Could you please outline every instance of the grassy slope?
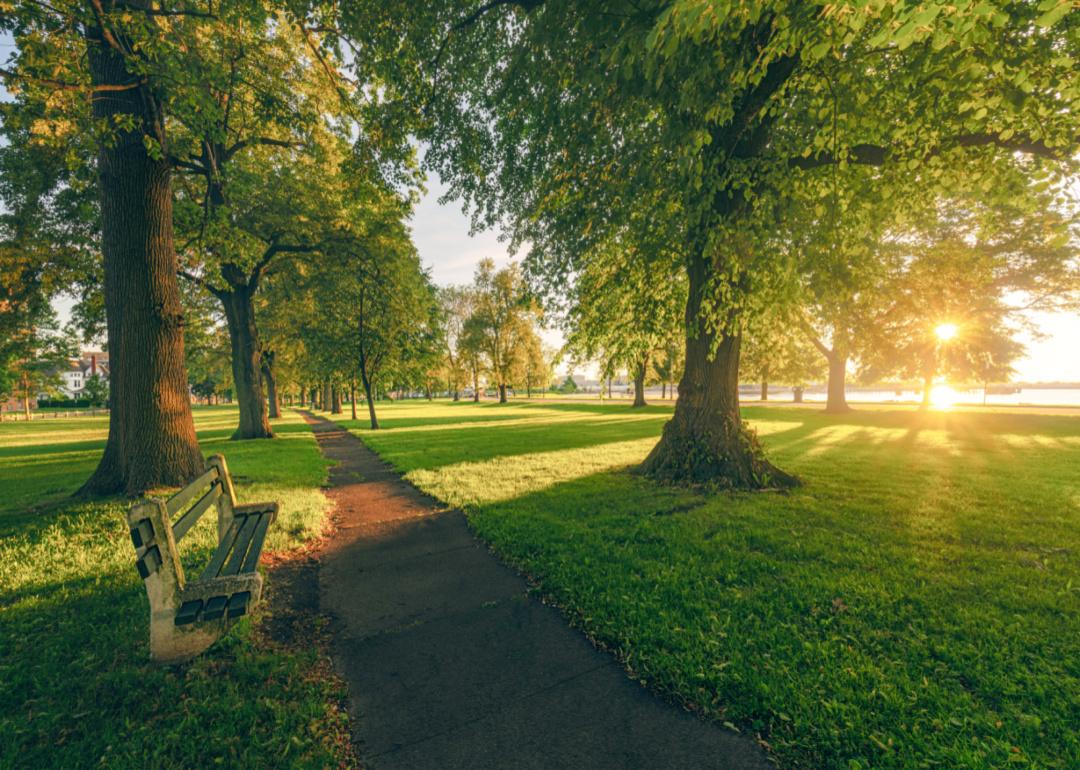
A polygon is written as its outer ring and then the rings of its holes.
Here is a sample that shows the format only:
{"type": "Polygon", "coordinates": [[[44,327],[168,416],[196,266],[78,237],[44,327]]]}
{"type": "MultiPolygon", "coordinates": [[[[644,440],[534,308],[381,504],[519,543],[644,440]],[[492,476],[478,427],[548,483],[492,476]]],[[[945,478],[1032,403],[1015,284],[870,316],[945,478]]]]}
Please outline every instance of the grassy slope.
{"type": "Polygon", "coordinates": [[[594,638],[616,650],[635,674],[655,688],[716,718],[762,734],[785,767],[1080,767],[1080,417],[970,413],[918,415],[906,410],[864,410],[841,419],[805,409],[755,408],[745,410],[774,458],[808,482],[794,494],[710,495],[657,487],[624,471],[652,446],[671,409],[581,404],[539,405],[402,404],[382,408],[383,432],[372,433],[355,426],[366,441],[422,488],[468,511],[477,532],[538,581],[594,638]]]}
{"type": "MultiPolygon", "coordinates": [[[[311,676],[318,655],[276,649],[244,620],[209,653],[186,667],[161,668],[148,663],[147,598],[133,566],[133,552],[122,517],[129,501],[73,504],[68,497],[93,469],[105,438],[107,417],[0,424],[0,475],[4,480],[0,508],[0,767],[199,767],[220,763],[230,767],[325,766],[336,761],[329,725],[340,718],[332,704],[340,694],[323,678],[311,676]]],[[[241,501],[280,500],[283,513],[268,536],[267,550],[286,550],[314,537],[322,528],[326,501],[319,489],[326,476],[326,465],[308,428],[295,416],[285,417],[276,442],[228,442],[236,414],[228,409],[197,410],[196,423],[204,452],[226,454],[241,501]]],[[[207,560],[214,540],[212,511],[182,543],[184,561],[195,569],[207,560]]]]}

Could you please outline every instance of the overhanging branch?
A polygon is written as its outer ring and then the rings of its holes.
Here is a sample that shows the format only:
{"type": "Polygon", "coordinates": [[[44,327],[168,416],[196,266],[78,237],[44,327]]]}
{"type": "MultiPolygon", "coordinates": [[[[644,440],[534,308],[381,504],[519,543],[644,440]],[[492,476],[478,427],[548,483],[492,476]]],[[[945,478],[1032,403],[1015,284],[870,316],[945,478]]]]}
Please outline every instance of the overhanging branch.
{"type": "MultiPolygon", "coordinates": [[[[1069,157],[1068,151],[1050,147],[1041,141],[1025,139],[1011,139],[1005,140],[995,134],[963,134],[950,139],[927,152],[923,157],[928,158],[957,147],[970,148],[991,146],[1040,157],[1060,160],[1069,157]]],[[[880,145],[866,144],[858,144],[850,147],[846,155],[842,158],[847,163],[861,165],[882,166],[887,162],[891,154],[889,148],[880,145]]],[[[813,156],[789,159],[788,164],[793,167],[808,170],[839,163],[842,159],[833,153],[824,152],[813,156]]]]}
{"type": "Polygon", "coordinates": [[[224,151],[223,163],[232,158],[236,153],[245,148],[251,146],[270,146],[286,148],[292,148],[303,147],[303,143],[294,141],[282,140],[266,137],[253,137],[240,140],[224,151]]]}

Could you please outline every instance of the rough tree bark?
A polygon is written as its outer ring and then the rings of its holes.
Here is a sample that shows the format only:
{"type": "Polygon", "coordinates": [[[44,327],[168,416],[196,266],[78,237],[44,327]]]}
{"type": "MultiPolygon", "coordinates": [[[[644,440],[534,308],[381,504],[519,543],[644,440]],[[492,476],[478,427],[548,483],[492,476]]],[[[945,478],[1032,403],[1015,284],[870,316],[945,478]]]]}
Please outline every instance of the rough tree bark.
{"type": "Polygon", "coordinates": [[[140,493],[152,487],[181,485],[202,471],[204,464],[193,425],[184,356],[183,315],[177,278],[177,261],[173,243],[171,166],[167,160],[151,158],[144,143],[144,131],[166,147],[162,106],[148,83],[137,84],[143,76],[129,72],[123,40],[93,24],[86,32],[91,81],[94,86],[132,86],[96,95],[92,105],[94,119],[108,126],[135,123],[134,130],[119,129],[112,141],[99,146],[98,169],[107,336],[110,359],[109,432],[105,450],[95,472],[79,491],[84,494],[140,493]]]}
{"type": "Polygon", "coordinates": [[[276,374],[274,367],[276,355],[273,351],[263,351],[261,358],[262,373],[266,388],[268,407],[268,416],[273,420],[281,417],[280,399],[277,385],[276,374]]]}
{"type": "Polygon", "coordinates": [[[499,403],[507,403],[508,400],[507,395],[507,385],[503,383],[498,384],[499,399],[499,403]]]}
{"type": "Polygon", "coordinates": [[[337,385],[333,385],[331,388],[331,414],[342,414],[343,412],[341,397],[341,388],[337,385]]]}
{"type": "Polygon", "coordinates": [[[320,409],[324,411],[330,411],[332,404],[331,384],[325,383],[321,386],[320,405],[320,409]]]}
{"type": "Polygon", "coordinates": [[[648,365],[648,354],[640,362],[635,369],[634,376],[634,383],[635,393],[633,407],[646,407],[645,390],[645,382],[648,365]]]}
{"type": "Polygon", "coordinates": [[[246,439],[273,438],[262,383],[262,365],[253,299],[256,287],[245,280],[238,270],[226,264],[221,271],[230,288],[226,290],[213,288],[209,290],[223,303],[231,345],[231,363],[235,386],[236,399],[239,407],[239,424],[232,436],[233,440],[246,439]]]}
{"type": "Polygon", "coordinates": [[[688,263],[689,290],[685,319],[687,331],[685,368],[678,387],[678,396],[673,417],[665,426],[661,439],[639,469],[644,473],[659,480],[689,483],[712,483],[735,489],[757,489],[796,486],[799,482],[795,477],[777,468],[766,459],[756,436],[742,421],[739,404],[738,383],[740,336],[712,332],[702,326],[702,308],[709,276],[709,261],[699,248],[688,263]]]}

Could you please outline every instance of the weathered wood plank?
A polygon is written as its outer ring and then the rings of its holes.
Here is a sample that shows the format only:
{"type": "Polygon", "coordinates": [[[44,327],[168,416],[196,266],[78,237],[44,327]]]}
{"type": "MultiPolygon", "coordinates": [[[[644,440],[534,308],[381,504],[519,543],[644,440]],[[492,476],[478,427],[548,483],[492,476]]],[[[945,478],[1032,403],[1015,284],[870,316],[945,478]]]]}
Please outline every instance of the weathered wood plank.
{"type": "Polygon", "coordinates": [[[227,596],[214,596],[207,600],[204,606],[202,619],[205,621],[211,621],[221,618],[225,612],[227,601],[227,596]]]}
{"type": "Polygon", "coordinates": [[[151,546],[136,563],[136,567],[141,577],[145,580],[152,574],[156,573],[160,568],[162,564],[161,552],[157,546],[151,546]]]}
{"type": "Polygon", "coordinates": [[[238,533],[232,553],[226,565],[221,571],[220,575],[234,575],[238,573],[245,557],[260,516],[246,516],[238,533]]]}
{"type": "Polygon", "coordinates": [[[152,524],[149,518],[145,518],[138,522],[138,524],[130,530],[131,538],[133,544],[137,549],[154,541],[154,532],[152,524]]]}
{"type": "Polygon", "coordinates": [[[208,484],[217,480],[219,475],[217,466],[213,466],[198,477],[167,501],[166,508],[169,515],[173,516],[178,512],[208,484]]]}
{"type": "Polygon", "coordinates": [[[197,522],[202,515],[216,500],[220,492],[220,486],[216,482],[198,502],[173,524],[173,532],[174,538],[178,543],[182,538],[197,522]]]}
{"type": "Polygon", "coordinates": [[[244,560],[241,570],[243,572],[250,572],[256,569],[271,518],[270,513],[264,513],[259,516],[259,520],[247,555],[244,560]]]}
{"type": "Polygon", "coordinates": [[[204,580],[217,577],[221,570],[234,545],[242,519],[237,519],[232,524],[219,544],[210,561],[200,576],[199,580],[204,580]]]}
{"type": "Polygon", "coordinates": [[[229,619],[242,616],[246,614],[251,594],[246,591],[238,593],[232,595],[229,600],[227,609],[229,619]]]}
{"type": "Polygon", "coordinates": [[[174,624],[178,626],[190,624],[195,621],[203,604],[202,599],[185,601],[178,611],[174,620],[174,624]]]}

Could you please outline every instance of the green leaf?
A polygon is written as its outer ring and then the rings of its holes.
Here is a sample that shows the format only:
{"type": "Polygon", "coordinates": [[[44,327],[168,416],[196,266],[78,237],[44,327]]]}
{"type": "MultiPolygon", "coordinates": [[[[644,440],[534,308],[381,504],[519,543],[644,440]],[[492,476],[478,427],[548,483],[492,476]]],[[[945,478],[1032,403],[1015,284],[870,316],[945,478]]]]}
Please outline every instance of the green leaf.
{"type": "MultiPolygon", "coordinates": [[[[1066,16],[1072,8],[1072,0],[1058,0],[1058,4],[1050,10],[1045,13],[1035,21],[1036,25],[1045,28],[1049,28],[1066,16]]],[[[1044,7],[1041,5],[1040,10],[1044,7]]]]}

